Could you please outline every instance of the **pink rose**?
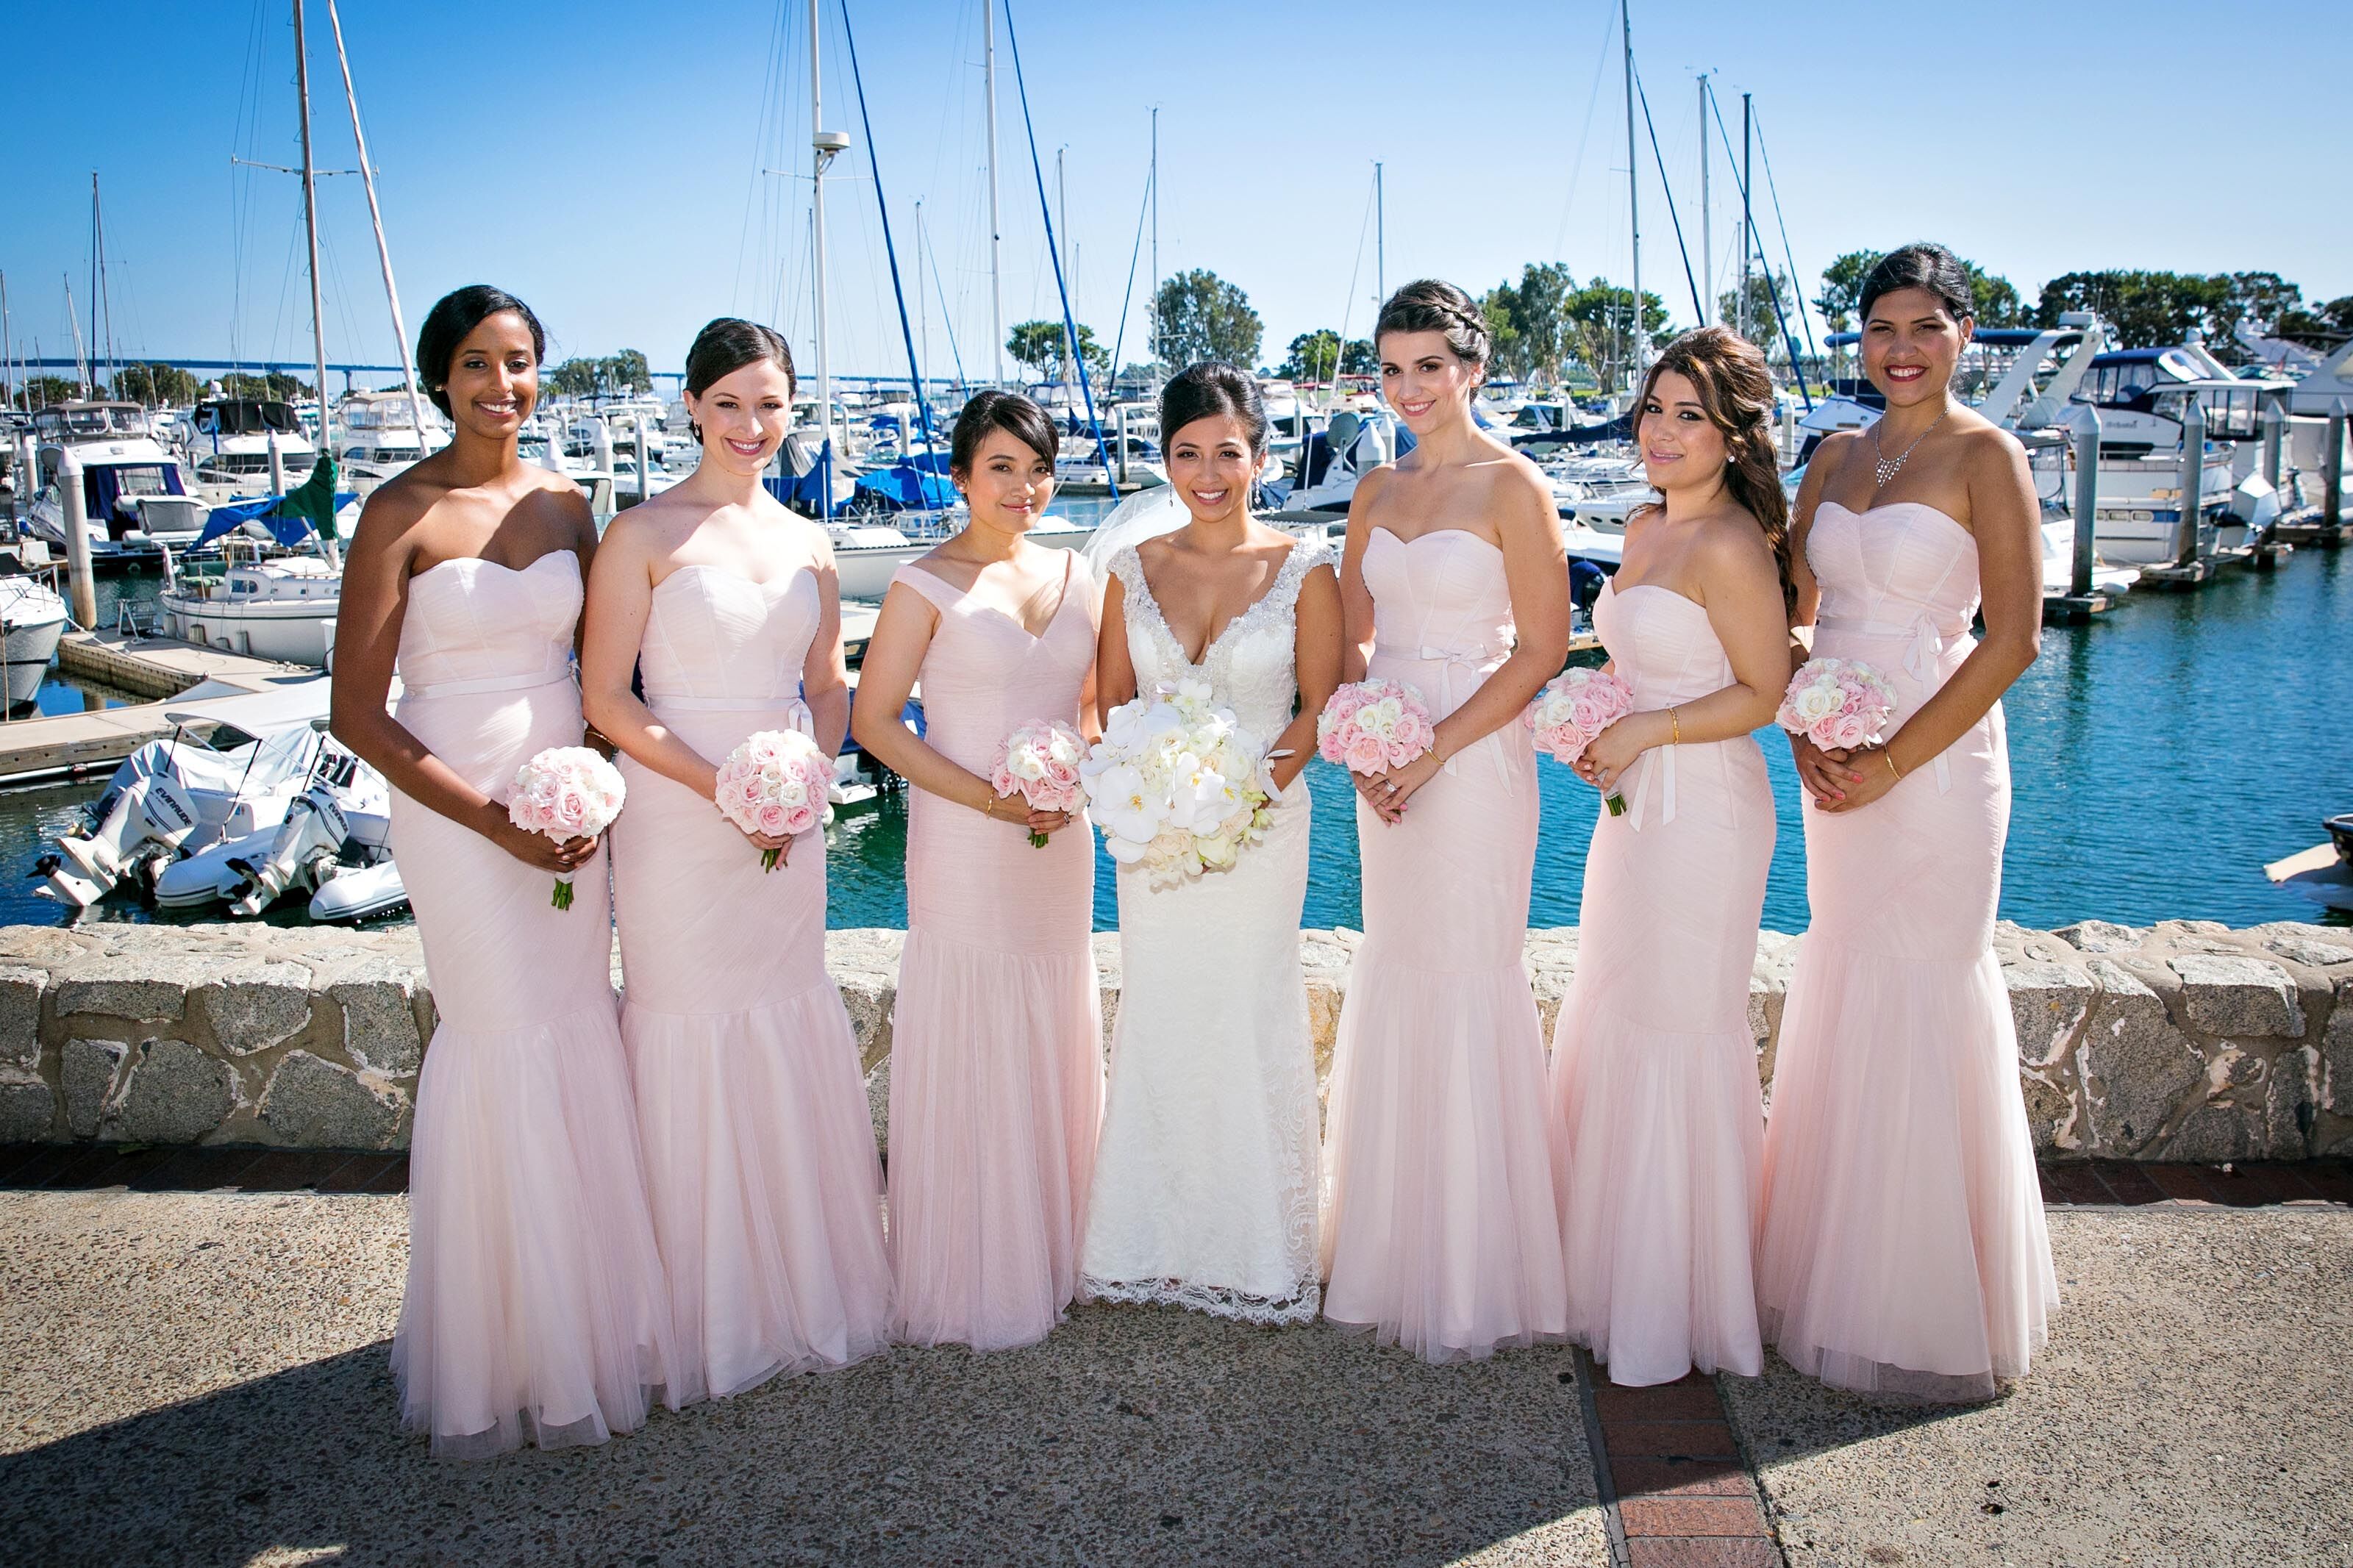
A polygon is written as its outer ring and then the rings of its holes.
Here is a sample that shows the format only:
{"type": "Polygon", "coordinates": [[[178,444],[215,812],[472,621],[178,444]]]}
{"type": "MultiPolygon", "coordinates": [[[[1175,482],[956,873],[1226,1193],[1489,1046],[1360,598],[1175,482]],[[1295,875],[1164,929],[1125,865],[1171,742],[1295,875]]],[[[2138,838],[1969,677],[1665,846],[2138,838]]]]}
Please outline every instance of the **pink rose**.
{"type": "Polygon", "coordinates": [[[1345,753],[1345,765],[1354,772],[1368,774],[1384,771],[1388,765],[1388,757],[1384,747],[1377,738],[1359,732],[1349,736],[1345,753]]]}
{"type": "Polygon", "coordinates": [[[774,804],[766,804],[760,806],[754,815],[758,833],[772,837],[787,836],[791,833],[790,815],[782,807],[774,804]]]}

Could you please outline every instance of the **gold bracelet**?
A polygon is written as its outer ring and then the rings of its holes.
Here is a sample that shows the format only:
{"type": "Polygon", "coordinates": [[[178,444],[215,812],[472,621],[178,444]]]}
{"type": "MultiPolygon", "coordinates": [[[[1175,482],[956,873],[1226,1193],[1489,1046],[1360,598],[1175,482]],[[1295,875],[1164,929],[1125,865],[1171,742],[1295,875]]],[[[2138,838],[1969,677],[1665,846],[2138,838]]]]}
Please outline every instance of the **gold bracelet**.
{"type": "Polygon", "coordinates": [[[1671,744],[1680,746],[1680,731],[1679,719],[1675,706],[1671,705],[1666,710],[1671,721],[1672,732],[1671,744]]]}
{"type": "Polygon", "coordinates": [[[1882,755],[1887,763],[1896,781],[1900,783],[1905,773],[1895,762],[1892,753],[1892,748],[1882,746],[1882,755]]]}

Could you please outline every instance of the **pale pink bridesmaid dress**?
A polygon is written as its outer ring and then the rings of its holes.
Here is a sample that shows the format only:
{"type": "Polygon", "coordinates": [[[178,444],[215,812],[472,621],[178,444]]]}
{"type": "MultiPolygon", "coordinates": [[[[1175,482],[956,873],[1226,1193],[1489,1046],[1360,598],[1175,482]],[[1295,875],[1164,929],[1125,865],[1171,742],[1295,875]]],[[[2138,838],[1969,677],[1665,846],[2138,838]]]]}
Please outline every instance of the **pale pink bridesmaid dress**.
{"type": "MultiPolygon", "coordinates": [[[[1583,887],[1577,972],[1556,1022],[1551,1079],[1572,1333],[1625,1385],[1672,1382],[1694,1368],[1757,1375],[1763,1366],[1751,1264],[1760,1203],[1762,1112],[1746,999],[1775,832],[1774,799],[1757,741],[1747,737],[1651,749],[1619,781],[1625,815],[1598,809],[1583,887]]],[[[1692,702],[1731,685],[1734,673],[1703,605],[1662,585],[1609,586],[1594,607],[1595,625],[1641,712],[1692,702]]]]}
{"type": "MultiPolygon", "coordinates": [[[[1530,733],[1515,720],[1451,758],[1408,803],[1402,821],[1392,826],[1358,803],[1364,929],[1338,1029],[1327,1107],[1324,1316],[1437,1362],[1485,1356],[1500,1346],[1563,1337],[1567,1327],[1565,1282],[1546,1121],[1543,1038],[1523,956],[1539,811],[1530,733]]],[[[1409,542],[1375,528],[1361,560],[1376,608],[1376,644],[1368,675],[1413,684],[1439,720],[1457,709],[1508,656],[1515,637],[1503,555],[1497,546],[1462,530],[1436,530],[1409,542]]]]}
{"type": "MultiPolygon", "coordinates": [[[[1794,1366],[1837,1386],[1931,1400],[1982,1399],[2026,1370],[2057,1299],[2004,982],[1990,946],[2011,791],[2000,705],[1946,752],[1852,815],[1805,810],[1810,924],[1798,953],[1780,1033],[1766,1148],[1766,1215],[1759,1258],[1759,1296],[1766,1336],[1794,1366]]],[[[1889,678],[1897,700],[1890,733],[1934,693],[1967,657],[1979,584],[1975,539],[1953,519],[1921,502],[1887,503],[1862,515],[1825,500],[1813,520],[1806,554],[1822,590],[1814,654],[1863,659],[1889,678]]]]}
{"type": "MultiPolygon", "coordinates": [[[[839,991],[825,971],[826,845],[821,829],[800,836],[774,872],[763,870],[759,850],[702,795],[624,757],[628,799],[613,832],[616,901],[626,985],[623,1015],[680,1365],[671,1404],[733,1394],[777,1373],[840,1366],[879,1350],[888,1338],[889,1278],[881,1232],[881,1176],[858,1049],[839,991]]],[[[807,727],[797,685],[821,612],[820,584],[807,568],[765,584],[719,566],[678,567],[655,587],[639,658],[645,700],[660,723],[714,764],[754,731],[807,727]]]]}
{"type": "MultiPolygon", "coordinates": [[[[665,1373],[667,1313],[608,964],[612,927],[603,851],[577,869],[573,908],[552,908],[553,876],[394,789],[391,836],[422,942],[438,1022],[422,1062],[410,1157],[410,1243],[406,1289],[391,1356],[406,1424],[429,1434],[436,1457],[476,1458],[534,1440],[543,1447],[596,1442],[638,1426],[665,1373]]],[[[397,656],[398,721],[476,790],[503,801],[518,767],[543,748],[579,745],[584,723],[570,657],[583,595],[576,554],[556,550],[519,571],[480,558],[451,559],[410,578],[397,656]]]]}
{"type": "MultiPolygon", "coordinates": [[[[1099,985],[1091,949],[1093,847],[1083,817],[1033,847],[1026,829],[916,789],[910,792],[906,869],[908,922],[894,1015],[890,1100],[889,1186],[897,1336],[915,1344],[962,1343],[981,1352],[1033,1343],[1060,1322],[1078,1287],[1078,1255],[1103,1100],[1099,985]]],[[[934,605],[940,617],[919,675],[929,745],[957,764],[987,777],[1006,735],[1032,719],[1075,722],[1094,650],[1094,591],[1084,561],[1070,551],[1060,603],[1040,634],[913,563],[893,578],[934,605]]]]}

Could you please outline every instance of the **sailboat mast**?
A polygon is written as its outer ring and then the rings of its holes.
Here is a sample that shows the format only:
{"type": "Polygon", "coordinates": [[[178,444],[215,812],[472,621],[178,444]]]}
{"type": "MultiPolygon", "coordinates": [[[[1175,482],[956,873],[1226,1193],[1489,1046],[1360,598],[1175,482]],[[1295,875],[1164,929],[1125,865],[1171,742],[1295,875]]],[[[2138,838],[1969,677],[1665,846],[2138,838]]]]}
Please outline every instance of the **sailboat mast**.
{"type": "Polygon", "coordinates": [[[304,41],[304,0],[291,0],[297,68],[305,221],[308,248],[317,399],[319,413],[318,448],[322,453],[331,449],[323,337],[323,306],[320,274],[317,222],[317,177],[312,145],[307,74],[307,52],[304,41]]]}
{"type": "Polygon", "coordinates": [[[68,322],[74,339],[77,374],[79,384],[87,395],[94,395],[95,391],[79,323],[75,317],[75,303],[70,291],[70,273],[62,274],[65,289],[68,322]]]}
{"type": "Polygon", "coordinates": [[[1151,166],[1148,183],[1150,195],[1152,264],[1151,268],[1150,321],[1152,360],[1157,375],[1161,363],[1160,320],[1158,295],[1159,281],[1157,217],[1157,124],[1158,106],[1151,110],[1151,166]]]}
{"type": "MultiPolygon", "coordinates": [[[[922,201],[919,197],[915,203],[915,226],[917,289],[921,351],[923,363],[931,363],[928,344],[928,300],[921,286],[924,275],[924,245],[922,201]]],[[[919,379],[914,389],[919,413],[925,404],[925,389],[919,379]]]]}
{"type": "Polygon", "coordinates": [[[93,195],[93,231],[90,270],[90,283],[88,305],[90,315],[89,341],[90,347],[92,395],[96,394],[95,376],[101,341],[99,325],[100,310],[98,283],[100,265],[98,218],[98,174],[94,171],[92,175],[93,195]]]}
{"type": "MultiPolygon", "coordinates": [[[[826,258],[823,175],[829,159],[822,121],[819,0],[811,0],[808,9],[812,117],[812,240],[818,412],[828,455],[833,448],[829,342],[827,309],[826,258]]],[[[829,519],[831,503],[831,463],[824,464],[822,513],[829,519]]]]}
{"type": "Polygon", "coordinates": [[[1376,230],[1377,250],[1377,299],[1385,302],[1387,298],[1385,283],[1385,202],[1384,164],[1376,160],[1376,230]]]}
{"type": "Polygon", "coordinates": [[[1637,154],[1635,111],[1636,108],[1630,33],[1629,0],[1621,0],[1621,11],[1629,168],[1629,192],[1631,251],[1631,288],[1630,348],[1633,386],[1638,388],[1647,365],[1647,346],[1642,328],[1643,302],[1640,259],[1639,169],[1637,154]]]}
{"type": "MultiPolygon", "coordinates": [[[[1699,79],[1700,116],[1699,135],[1701,203],[1701,224],[1703,234],[1702,267],[1704,311],[1714,311],[1715,293],[1713,282],[1712,205],[1710,195],[1711,159],[1707,132],[1709,89],[1706,74],[1702,73],[1699,79]]],[[[1704,316],[1699,325],[1709,324],[1704,316]]]]}
{"type": "MultiPolygon", "coordinates": [[[[1067,206],[1067,189],[1065,178],[1065,148],[1058,148],[1056,190],[1061,232],[1060,240],[1065,253],[1063,268],[1064,277],[1069,277],[1071,271],[1069,247],[1071,243],[1067,206]]],[[[1075,345],[1066,340],[1062,344],[1061,373],[1064,388],[1076,383],[1073,367],[1075,345]]]]}
{"type": "Polygon", "coordinates": [[[984,0],[984,57],[989,228],[989,264],[991,307],[991,338],[995,364],[994,384],[1001,389],[1006,384],[1004,310],[1001,258],[1001,211],[999,195],[997,72],[994,20],[996,0],[984,0]]]}
{"type": "Polygon", "coordinates": [[[1754,340],[1759,323],[1753,321],[1754,312],[1750,303],[1751,255],[1754,248],[1753,209],[1749,192],[1750,166],[1753,146],[1752,125],[1752,95],[1745,91],[1742,95],[1743,141],[1741,177],[1742,214],[1741,236],[1743,251],[1740,270],[1743,334],[1754,340]]]}
{"type": "MultiPolygon", "coordinates": [[[[337,0],[328,0],[328,14],[352,120],[356,151],[368,202],[393,328],[396,346],[405,380],[420,458],[427,455],[427,426],[417,371],[412,358],[382,221],[373,169],[370,164],[347,53],[341,30],[337,0]]],[[[560,468],[561,437],[551,437],[554,450],[551,466],[560,468]]]]}

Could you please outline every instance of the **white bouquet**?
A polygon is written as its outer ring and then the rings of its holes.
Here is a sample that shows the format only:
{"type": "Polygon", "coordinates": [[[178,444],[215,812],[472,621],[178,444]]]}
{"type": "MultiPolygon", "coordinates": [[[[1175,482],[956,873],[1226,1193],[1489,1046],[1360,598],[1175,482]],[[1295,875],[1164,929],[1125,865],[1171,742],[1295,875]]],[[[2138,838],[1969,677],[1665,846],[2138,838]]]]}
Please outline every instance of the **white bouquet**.
{"type": "Polygon", "coordinates": [[[1210,687],[1187,679],[1117,707],[1107,717],[1104,733],[1080,768],[1093,819],[1103,834],[1106,849],[1122,868],[1142,865],[1155,888],[1170,888],[1235,864],[1242,849],[1261,837],[1271,821],[1271,804],[1277,793],[1263,744],[1242,727],[1230,710],[1213,705],[1210,687]]]}

